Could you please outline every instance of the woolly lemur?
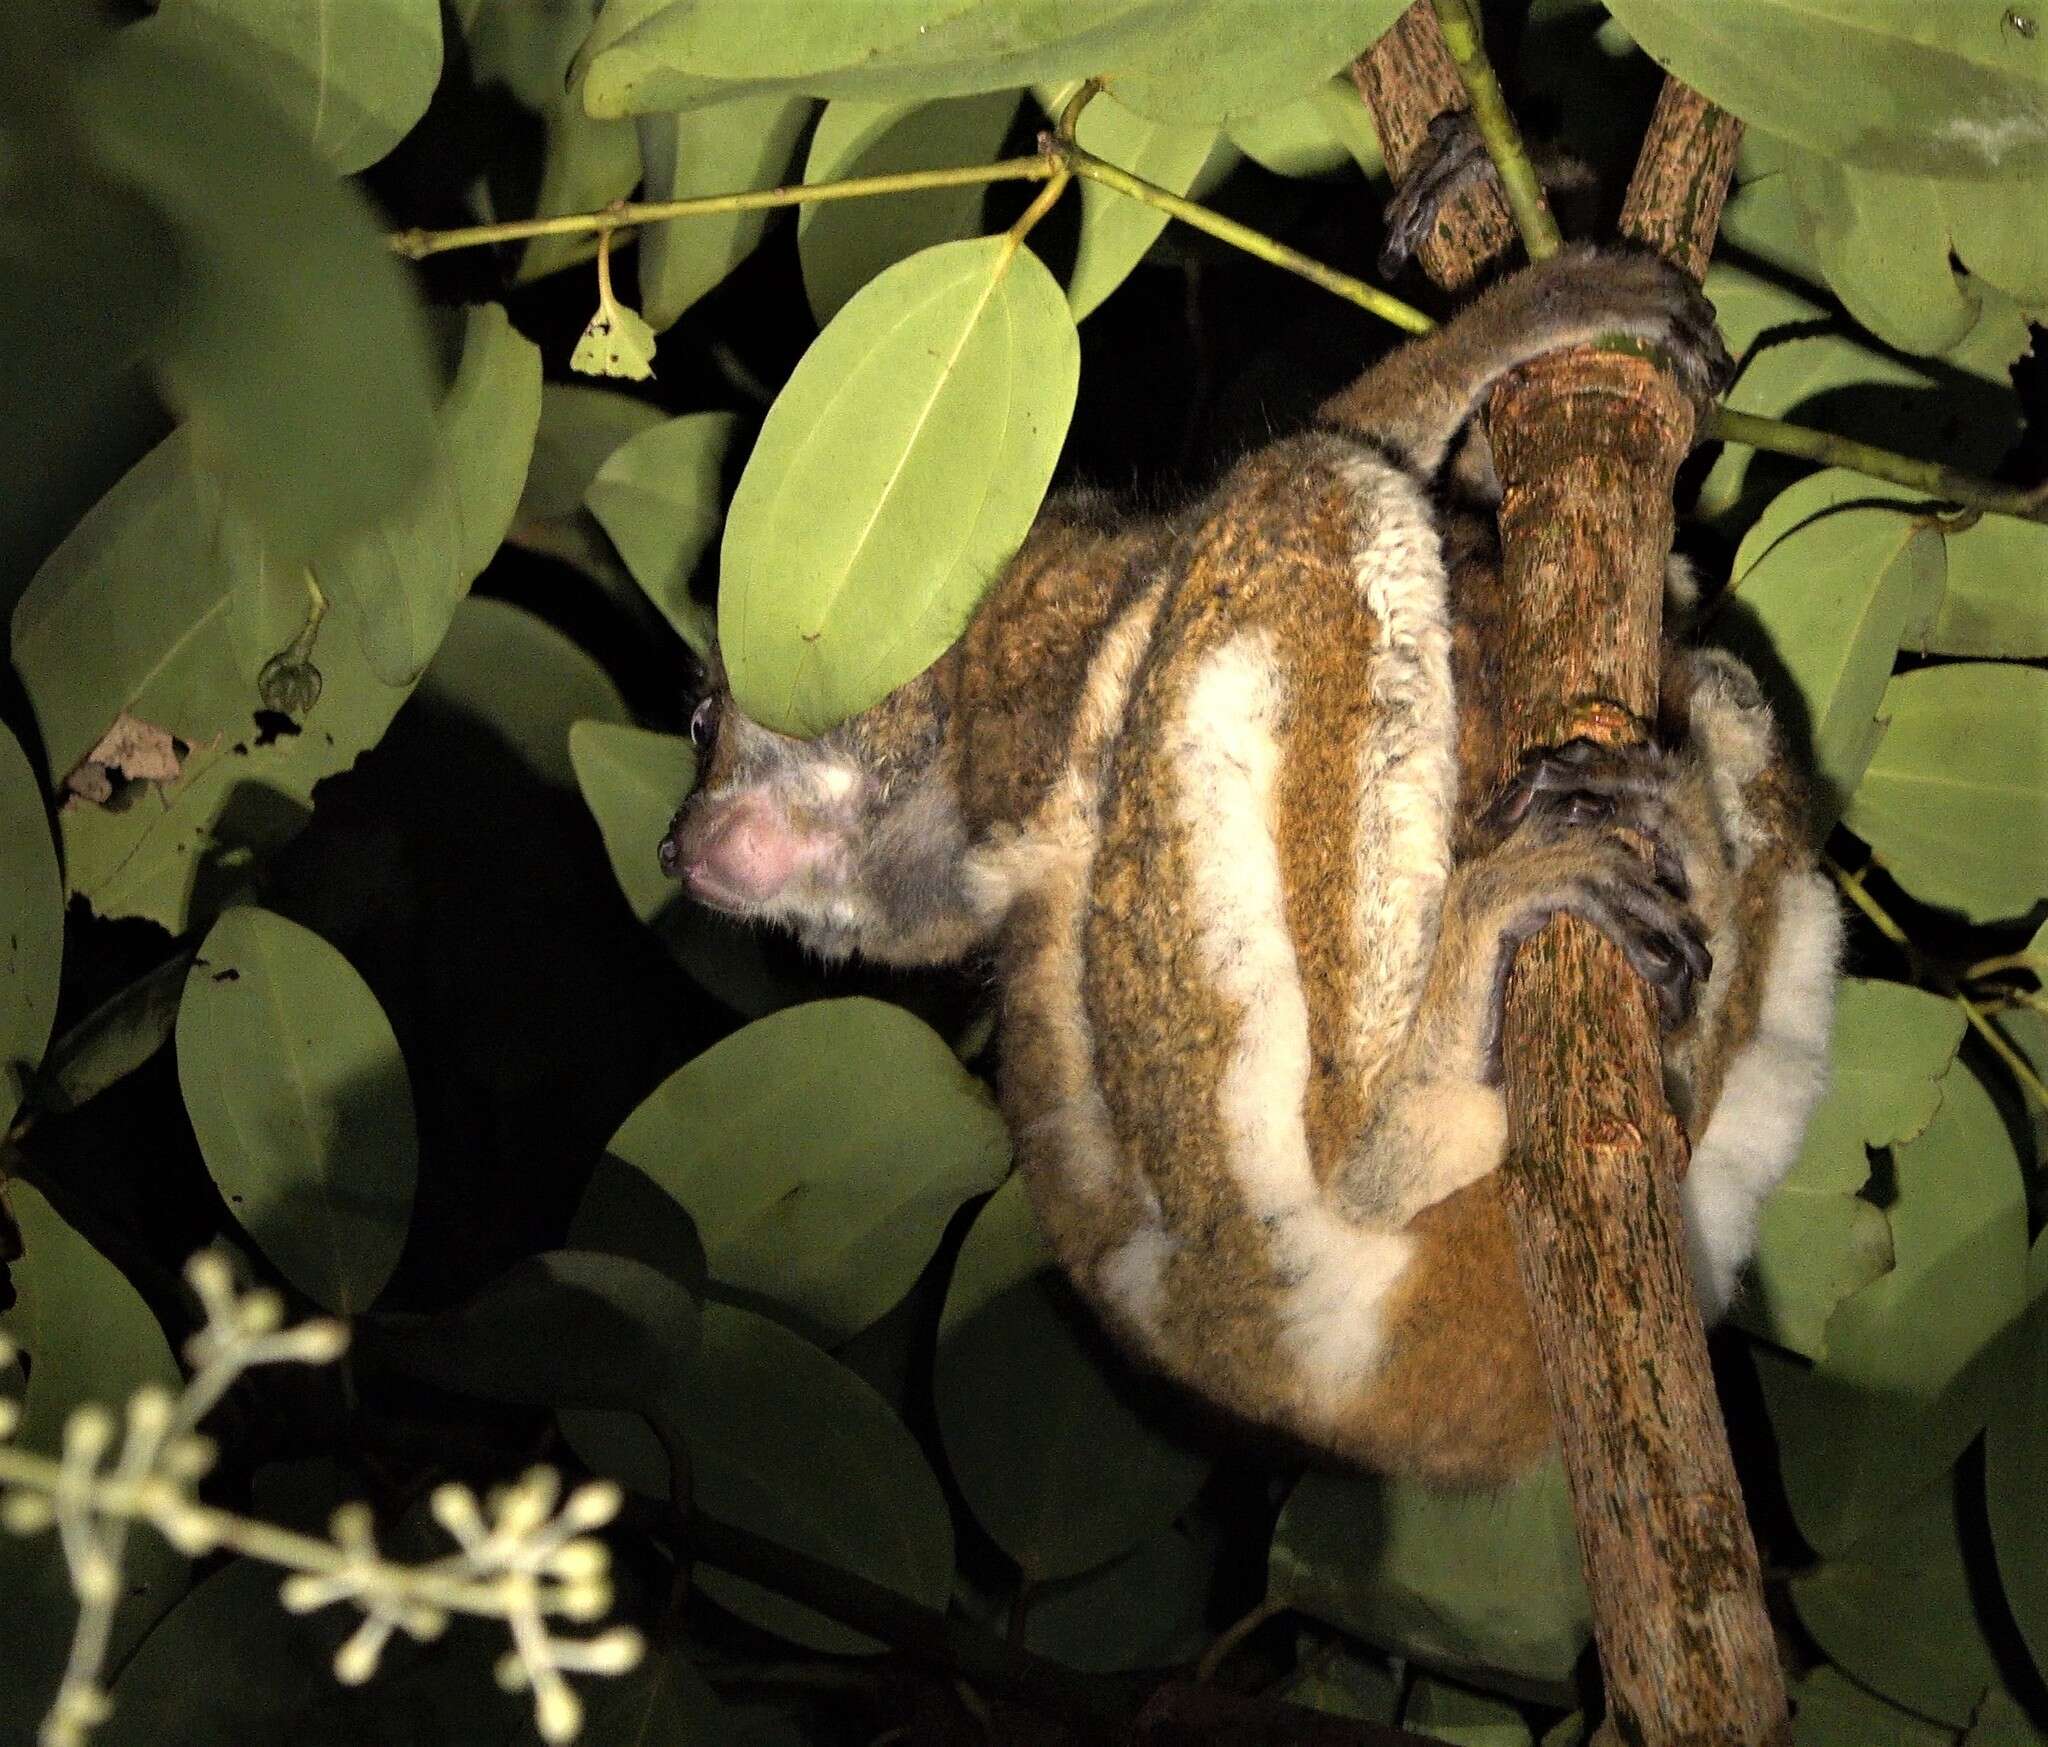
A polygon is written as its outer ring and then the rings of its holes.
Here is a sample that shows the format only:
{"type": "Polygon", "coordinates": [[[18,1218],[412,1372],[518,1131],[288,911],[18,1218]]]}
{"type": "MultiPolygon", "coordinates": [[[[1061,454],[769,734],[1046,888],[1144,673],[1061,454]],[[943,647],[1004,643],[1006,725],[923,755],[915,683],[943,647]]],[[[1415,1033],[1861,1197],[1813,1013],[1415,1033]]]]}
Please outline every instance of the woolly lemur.
{"type": "Polygon", "coordinates": [[[1666,652],[1662,745],[1621,754],[1577,743],[1531,757],[1497,796],[1474,792],[1494,753],[1478,695],[1495,558],[1485,517],[1448,490],[1446,456],[1495,379],[1535,355],[1620,332],[1664,350],[1692,393],[1709,394],[1727,363],[1705,304],[1685,280],[1648,257],[1576,251],[1509,277],[1436,334],[1402,348],[1325,406],[1315,429],[1252,454],[1186,514],[1134,522],[1091,495],[1054,501],[949,654],[880,704],[811,743],[775,735],[714,696],[691,725],[709,759],[662,848],[662,863],[718,909],[787,925],[819,953],[928,964],[994,946],[1002,1000],[1001,1095],[1036,1211],[1064,1267],[1129,1347],[1227,1408],[1368,1464],[1459,1482],[1513,1473],[1548,1443],[1550,1417],[1494,1182],[1506,1131],[1495,1035],[1512,944],[1564,911],[1598,924],[1658,991],[1672,1100],[1695,1144],[1684,1197],[1699,1291],[1717,1314],[1753,1244],[1758,1205],[1788,1167],[1824,1079],[1839,921],[1802,838],[1802,809],[1752,677],[1724,654],[1666,652]],[[1648,861],[1620,841],[1618,824],[1656,846],[1648,861]]]}

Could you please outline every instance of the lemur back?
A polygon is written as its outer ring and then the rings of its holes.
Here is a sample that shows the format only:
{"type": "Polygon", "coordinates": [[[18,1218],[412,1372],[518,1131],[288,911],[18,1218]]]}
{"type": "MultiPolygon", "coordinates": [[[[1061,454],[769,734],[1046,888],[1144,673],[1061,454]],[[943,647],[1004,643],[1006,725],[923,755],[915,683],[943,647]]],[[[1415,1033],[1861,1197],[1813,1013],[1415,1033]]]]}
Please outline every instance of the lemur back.
{"type": "Polygon", "coordinates": [[[1317,429],[1249,456],[1197,507],[1172,521],[1122,522],[1093,499],[1049,512],[949,656],[874,710],[800,748],[724,707],[705,783],[679,816],[663,857],[712,903],[789,923],[820,950],[927,962],[993,944],[1002,1003],[1001,1096],[1036,1210],[1063,1267],[1130,1348],[1225,1408],[1352,1459],[1454,1482],[1513,1473],[1546,1445],[1551,1423],[1492,1172],[1506,1143],[1497,1054],[1500,989],[1514,944],[1563,911],[1588,917],[1614,937],[1659,993],[1671,1094],[1696,1143],[1686,1205],[1701,1296],[1718,1312],[1753,1244],[1757,1205],[1789,1165],[1823,1079],[1837,922],[1801,840],[1801,809],[1754,682],[1726,656],[1671,653],[1666,672],[1667,745],[1619,755],[1579,743],[1533,758],[1498,796],[1481,790],[1494,744],[1483,674],[1494,565],[1484,525],[1433,495],[1446,452],[1495,378],[1532,355],[1621,330],[1660,344],[1701,392],[1724,361],[1704,307],[1684,281],[1647,259],[1576,253],[1510,278],[1438,334],[1402,349],[1327,406],[1317,429]],[[1657,845],[1647,863],[1609,827],[1620,823],[1657,845]]]}

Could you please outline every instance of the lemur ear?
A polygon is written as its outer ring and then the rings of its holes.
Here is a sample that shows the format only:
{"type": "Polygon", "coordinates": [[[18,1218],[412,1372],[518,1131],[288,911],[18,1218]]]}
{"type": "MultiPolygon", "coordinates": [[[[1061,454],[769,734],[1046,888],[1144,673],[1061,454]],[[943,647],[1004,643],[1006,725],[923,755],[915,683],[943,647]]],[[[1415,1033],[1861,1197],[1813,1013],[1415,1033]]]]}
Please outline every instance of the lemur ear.
{"type": "Polygon", "coordinates": [[[785,806],[769,792],[757,791],[736,798],[710,821],[710,829],[678,845],[679,873],[698,897],[726,907],[754,908],[771,902],[796,876],[826,860],[841,843],[841,833],[798,826],[785,806]]]}

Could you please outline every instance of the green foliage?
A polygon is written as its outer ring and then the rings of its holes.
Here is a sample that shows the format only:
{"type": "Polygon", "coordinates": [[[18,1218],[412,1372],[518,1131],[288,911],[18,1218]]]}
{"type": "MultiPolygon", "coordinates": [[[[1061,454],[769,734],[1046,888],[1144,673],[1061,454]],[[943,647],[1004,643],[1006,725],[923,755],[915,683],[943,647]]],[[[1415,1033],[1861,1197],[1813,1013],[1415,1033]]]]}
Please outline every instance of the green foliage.
{"type": "MultiPolygon", "coordinates": [[[[1040,187],[955,186],[646,225],[614,235],[601,301],[584,274],[593,229],[401,266],[383,224],[439,226],[987,163],[1096,77],[1078,140],[1110,163],[1319,251],[1368,227],[1384,166],[1345,64],[1399,9],[1243,0],[609,0],[605,3],[167,0],[119,32],[53,7],[0,18],[0,424],[17,459],[0,599],[13,607],[0,718],[0,1187],[23,1447],[51,1451],[76,1406],[177,1383],[183,1249],[224,1234],[289,1293],[358,1319],[346,1381],[289,1395],[253,1378],[207,1429],[258,1454],[255,1504],[317,1534],[334,1503],[370,1499],[383,1537],[418,1538],[437,1481],[501,1479],[532,1456],[617,1477],[643,1496],[615,1534],[624,1610],[659,1635],[634,1674],[580,1682],[587,1742],[800,1742],[853,1732],[809,1658],[881,1647],[807,1579],[693,1558],[689,1522],[746,1530],[1084,1674],[1184,1664],[1256,1596],[1295,1615],[1295,1663],[1274,1694],[1452,1741],[1522,1747],[1579,1693],[1589,1613],[1558,1467],[1476,1494],[1313,1472],[1278,1501],[1266,1455],[1192,1424],[1117,1357],[1050,1262],[986,1085],[987,979],[965,993],[815,965],[686,901],[655,853],[697,770],[684,685],[714,655],[748,712],[787,734],[823,732],[933,661],[1026,533],[1054,474],[1159,490],[1353,331],[1291,339],[1204,243],[1182,250],[1162,210],[1081,180],[1043,233],[1000,229],[1040,187]],[[563,380],[595,300],[587,363],[640,378],[632,393],[563,380]]],[[[2047,1074],[2048,529],[1726,445],[1704,474],[1697,512],[1733,563],[1708,627],[1758,667],[1856,889],[1913,943],[1857,937],[1822,1103],[1737,1307],[1768,1423],[1747,1425],[1812,1555],[1782,1587],[1821,1663],[1797,1680],[1797,1743],[2042,1747],[2048,1573],[2048,1238],[2037,1234],[2048,1117],[1952,996],[2037,1076],[2047,1074]]],[[[2026,427],[2011,371],[2048,308],[2048,33],[2023,6],[1960,15],[1893,0],[1537,0],[1508,83],[1563,115],[1565,140],[1633,143],[1656,57],[1745,121],[1739,180],[1708,287],[1743,369],[1728,404],[1991,474],[2026,427]]],[[[341,1612],[282,1616],[272,1569],[234,1558],[189,1590],[188,1562],[138,1527],[112,1643],[115,1716],[97,1740],[533,1741],[529,1705],[490,1697],[490,1648],[469,1635],[400,1650],[369,1690],[333,1685],[341,1612]]],[[[1,1739],[53,1686],[72,1616],[57,1540],[0,1533],[1,1739]]],[[[867,1739],[900,1673],[840,1661],[867,1739]]]]}
{"type": "Polygon", "coordinates": [[[1044,493],[1073,409],[1080,354],[1072,319],[1055,283],[1033,255],[1004,236],[936,246],[888,269],[845,307],[811,348],[772,407],[732,501],[724,542],[718,635],[734,697],[753,718],[787,733],[815,736],[922,671],[956,637],[991,574],[1021,542],[1044,493]]]}
{"type": "Polygon", "coordinates": [[[1480,1682],[1492,1670],[1567,1692],[1573,1666],[1591,1636],[1591,1621],[1562,1466],[1554,1458],[1537,1466],[1524,1479],[1495,1491],[1442,1492],[1405,1481],[1311,1473],[1296,1486],[1275,1527],[1269,1564],[1269,1594],[1317,1620],[1480,1682]],[[1499,1581],[1503,1571],[1517,1573],[1513,1584],[1499,1581]]]}
{"type": "MultiPolygon", "coordinates": [[[[703,1240],[711,1278],[718,1288],[788,1313],[828,1340],[842,1339],[867,1326],[903,1296],[935,1248],[944,1226],[964,1200],[994,1187],[1007,1165],[1008,1141],[991,1099],[934,1032],[901,1008],[869,1000],[810,1003],[756,1022],[670,1075],[612,1137],[607,1156],[645,1174],[689,1213],[703,1240]]],[[[601,1220],[608,1179],[598,1178],[578,1214],[601,1220]]]]}
{"type": "Polygon", "coordinates": [[[189,972],[177,1022],[178,1066],[187,1111],[210,1171],[243,1230],[298,1289],[323,1308],[343,1316],[362,1312],[382,1291],[404,1242],[418,1171],[412,1091],[396,1038],[373,995],[342,956],[316,934],[269,912],[247,905],[229,910],[208,934],[189,972]]]}
{"type": "Polygon", "coordinates": [[[63,944],[62,886],[35,774],[12,735],[0,728],[0,942],[0,1107],[0,1134],[11,1124],[29,1076],[48,1043],[56,1009],[63,944]]]}
{"type": "Polygon", "coordinates": [[[1126,1401],[1124,1380],[1092,1351],[1079,1313],[1031,1216],[1023,1182],[1015,1177],[982,1208],[961,1251],[946,1302],[934,1379],[938,1418],[952,1470],[978,1520],[1033,1584],[1075,1576],[1122,1556],[1168,1525],[1192,1499],[1209,1465],[1204,1453],[1162,1433],[1126,1401]]]}
{"type": "MultiPolygon", "coordinates": [[[[54,1455],[61,1447],[63,1428],[75,1409],[88,1402],[121,1402],[140,1387],[176,1388],[180,1371],[155,1317],[120,1270],[60,1217],[37,1190],[18,1180],[6,1185],[4,1208],[20,1231],[23,1256],[9,1265],[15,1303],[0,1316],[0,1329],[28,1356],[30,1375],[26,1389],[0,1368],[0,1397],[19,1402],[22,1418],[10,1441],[28,1449],[54,1455]]],[[[0,1723],[28,1722],[46,1706],[68,1653],[74,1610],[64,1554],[53,1537],[22,1538],[0,1530],[0,1643],[7,1647],[8,1689],[0,1723]]],[[[189,1580],[187,1560],[151,1535],[136,1535],[127,1559],[128,1586],[114,1617],[111,1648],[115,1661],[125,1656],[184,1591],[189,1580]]]]}

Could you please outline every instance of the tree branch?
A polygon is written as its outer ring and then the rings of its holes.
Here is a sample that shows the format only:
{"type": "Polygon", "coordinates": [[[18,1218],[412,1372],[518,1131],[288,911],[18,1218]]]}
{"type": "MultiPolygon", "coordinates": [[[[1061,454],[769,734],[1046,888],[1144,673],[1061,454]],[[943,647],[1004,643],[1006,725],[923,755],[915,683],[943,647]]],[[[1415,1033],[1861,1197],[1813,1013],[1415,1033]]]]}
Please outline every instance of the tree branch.
{"type": "MultiPolygon", "coordinates": [[[[1648,995],[1604,936],[1567,918],[1522,948],[1510,978],[1503,1042],[1511,1142],[1500,1180],[1569,1474],[1609,1705],[1605,1739],[1647,1744],[1779,1742],[1787,1730],[1783,1682],[1762,1604],[1757,1561],[1712,1387],[1699,1311],[1687,1277],[1677,1196],[1684,1140],[1663,1101],[1661,1051],[1648,995]]],[[[1671,482],[1693,434],[1692,408],[1656,366],[1640,357],[1583,350],[1542,359],[1505,381],[1493,396],[1488,428],[1502,485],[1503,599],[1507,617],[1498,697],[1465,704],[1499,710],[1501,766],[1480,781],[1504,779],[1521,750],[1585,734],[1609,742],[1640,738],[1656,715],[1663,563],[1672,532],[1671,482]]],[[[1626,208],[1627,233],[1698,269],[1710,251],[1733,150],[1734,124],[1668,88],[1626,208]]],[[[1434,95],[1388,88],[1385,133],[1426,123],[1434,95]]],[[[1474,31],[1461,38],[1460,59],[1477,93],[1493,87],[1474,31]]],[[[1436,29],[1436,13],[1418,3],[1402,21],[1415,36],[1436,29]]],[[[1476,277],[1478,263],[1458,263],[1456,278],[1476,277]]]]}

